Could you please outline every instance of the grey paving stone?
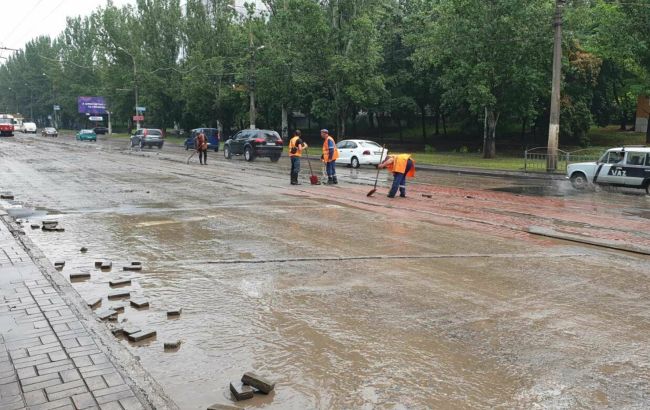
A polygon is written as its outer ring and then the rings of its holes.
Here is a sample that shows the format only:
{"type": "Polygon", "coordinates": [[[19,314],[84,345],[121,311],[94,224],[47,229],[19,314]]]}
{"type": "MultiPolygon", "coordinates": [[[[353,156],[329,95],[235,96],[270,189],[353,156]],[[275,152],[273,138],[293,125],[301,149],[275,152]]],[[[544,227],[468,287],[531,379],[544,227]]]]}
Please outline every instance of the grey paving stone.
{"type": "Polygon", "coordinates": [[[111,280],[109,282],[109,286],[112,287],[117,287],[122,286],[131,285],[132,281],[130,278],[119,278],[121,279],[117,279],[111,280]]]}
{"type": "Polygon", "coordinates": [[[45,391],[49,398],[53,394],[59,392],[79,387],[81,386],[85,388],[85,384],[83,380],[75,380],[65,383],[61,383],[57,385],[45,388],[45,391]]]}
{"type": "Polygon", "coordinates": [[[130,290],[126,289],[121,289],[123,290],[115,290],[111,292],[107,295],[109,300],[120,299],[129,298],[130,296],[130,290]]]}
{"type": "Polygon", "coordinates": [[[103,363],[95,365],[85,366],[79,368],[83,378],[99,375],[103,375],[116,371],[112,364],[109,362],[103,363]]]}
{"type": "Polygon", "coordinates": [[[105,381],[102,375],[98,375],[100,376],[96,376],[84,378],[84,380],[91,391],[94,390],[98,390],[103,389],[109,387],[105,381]]]}
{"type": "MultiPolygon", "coordinates": [[[[29,360],[22,361],[19,363],[16,361],[14,361],[14,367],[17,369],[33,366],[50,362],[50,360],[47,354],[43,354],[33,357],[28,357],[29,360]]],[[[23,360],[25,359],[20,359],[23,360]]]]}
{"type": "Polygon", "coordinates": [[[117,399],[116,401],[112,401],[105,403],[100,404],[100,409],[103,410],[123,410],[123,408],[117,399]]]}
{"type": "MultiPolygon", "coordinates": [[[[37,370],[40,374],[44,374],[57,373],[61,371],[74,369],[74,364],[72,363],[66,363],[64,364],[60,364],[56,366],[50,367],[43,369],[39,369],[37,365],[37,370]]],[[[65,361],[60,361],[63,362],[65,361]]]]}
{"type": "Polygon", "coordinates": [[[75,357],[72,359],[76,367],[81,368],[81,367],[92,366],[93,364],[89,356],[81,356],[79,357],[75,357]]]}
{"type": "Polygon", "coordinates": [[[128,335],[127,337],[130,341],[135,342],[136,342],[150,338],[155,337],[157,333],[155,330],[142,330],[139,332],[133,333],[128,335]]]}
{"type": "Polygon", "coordinates": [[[35,390],[37,391],[28,392],[24,393],[24,397],[25,401],[28,406],[31,406],[44,403],[48,401],[46,396],[44,390],[35,390]]]}
{"type": "Polygon", "coordinates": [[[0,397],[5,398],[5,397],[16,396],[20,395],[21,392],[19,383],[17,381],[13,381],[5,384],[0,385],[0,397]]]}
{"type": "Polygon", "coordinates": [[[121,391],[114,393],[108,394],[100,396],[99,397],[95,396],[96,399],[99,404],[107,403],[113,401],[129,398],[134,396],[133,392],[129,389],[121,391]]]}
{"type": "Polygon", "coordinates": [[[58,341],[51,343],[43,344],[39,346],[34,346],[27,349],[30,356],[34,356],[48,353],[57,351],[62,349],[61,345],[58,341]]]}
{"type": "Polygon", "coordinates": [[[30,367],[20,368],[22,369],[17,369],[17,374],[19,379],[24,379],[34,377],[38,376],[37,375],[37,374],[35,366],[28,366],[30,367]]]}
{"type": "Polygon", "coordinates": [[[77,340],[80,346],[89,346],[94,345],[94,343],[93,339],[88,336],[81,336],[77,338],[77,340]]]}
{"type": "Polygon", "coordinates": [[[128,266],[123,266],[123,270],[126,271],[141,271],[142,269],[142,265],[130,265],[128,266]]]}
{"type": "Polygon", "coordinates": [[[238,401],[245,400],[253,398],[254,394],[254,390],[251,386],[245,385],[240,382],[236,381],[231,381],[229,387],[231,392],[234,398],[238,401]]]}
{"type": "Polygon", "coordinates": [[[108,361],[108,359],[105,354],[101,353],[96,354],[90,355],[90,358],[95,365],[100,364],[107,363],[108,361]]]}
{"type": "Polygon", "coordinates": [[[179,349],[181,345],[182,341],[180,340],[176,340],[174,341],[165,341],[164,344],[164,349],[169,350],[179,349]]]}
{"type": "Polygon", "coordinates": [[[73,273],[70,273],[69,276],[70,280],[74,280],[78,281],[83,280],[90,279],[91,276],[89,272],[77,272],[73,273]]]}
{"type": "Polygon", "coordinates": [[[14,382],[18,380],[17,375],[12,373],[13,374],[11,374],[4,376],[0,376],[0,385],[7,384],[11,382],[14,382]]]}
{"type": "Polygon", "coordinates": [[[143,410],[144,408],[142,404],[140,402],[136,397],[132,397],[128,398],[119,400],[120,403],[125,410],[143,410]]]}
{"type": "Polygon", "coordinates": [[[67,350],[68,351],[68,355],[72,358],[83,356],[87,356],[95,354],[102,353],[94,345],[92,346],[80,346],[80,347],[67,350]],[[79,350],[82,349],[84,350],[79,350]]]}
{"type": "Polygon", "coordinates": [[[60,380],[60,378],[58,374],[54,373],[50,374],[40,375],[29,378],[20,379],[20,381],[23,387],[28,386],[32,384],[40,383],[49,380],[60,380]]]}
{"type": "Polygon", "coordinates": [[[125,384],[119,384],[113,386],[102,389],[93,390],[92,392],[95,397],[98,398],[102,396],[108,395],[124,391],[128,391],[131,392],[129,386],[125,384]]]}
{"type": "Polygon", "coordinates": [[[81,379],[81,375],[79,373],[77,369],[72,369],[68,370],[60,371],[59,374],[63,382],[65,383],[76,380],[80,380],[81,379]]]}
{"type": "Polygon", "coordinates": [[[125,384],[125,383],[122,377],[118,372],[116,372],[112,373],[106,374],[102,376],[109,387],[117,386],[120,385],[125,384]]]}
{"type": "Polygon", "coordinates": [[[77,394],[89,393],[85,385],[80,386],[64,390],[57,392],[47,394],[49,400],[55,400],[66,397],[71,397],[77,394]]]}
{"type": "Polygon", "coordinates": [[[80,346],[80,344],[78,342],[77,338],[73,338],[75,339],[70,339],[62,340],[61,343],[65,348],[71,348],[80,346]]]}
{"type": "Polygon", "coordinates": [[[58,385],[62,383],[60,379],[56,373],[57,377],[49,380],[43,381],[39,383],[35,383],[27,386],[23,385],[23,390],[24,392],[33,391],[46,388],[49,387],[58,385]]]}
{"type": "Polygon", "coordinates": [[[275,387],[275,383],[267,379],[252,372],[245,372],[241,380],[243,384],[249,385],[266,394],[270,393],[275,387]]]}
{"type": "Polygon", "coordinates": [[[15,360],[23,358],[28,357],[27,349],[25,348],[17,348],[19,349],[9,350],[9,354],[13,360],[15,360]]]}
{"type": "Polygon", "coordinates": [[[69,358],[68,357],[65,352],[61,350],[61,351],[52,352],[48,353],[50,360],[54,362],[62,360],[69,358]]]}
{"type": "Polygon", "coordinates": [[[149,301],[144,298],[138,297],[136,298],[132,298],[130,301],[131,306],[138,308],[142,308],[149,307],[149,301]]]}
{"type": "Polygon", "coordinates": [[[107,320],[113,318],[117,318],[117,314],[119,313],[112,309],[104,309],[104,310],[97,312],[96,313],[99,319],[103,320],[107,320]]]}
{"type": "Polygon", "coordinates": [[[102,298],[100,297],[93,297],[95,298],[86,299],[86,304],[92,309],[94,309],[100,306],[102,302],[102,298]]]}
{"type": "Polygon", "coordinates": [[[84,394],[79,394],[71,397],[76,408],[79,410],[97,407],[97,404],[93,397],[90,393],[82,393],[84,394]]]}
{"type": "Polygon", "coordinates": [[[50,401],[39,405],[31,406],[29,410],[41,410],[60,409],[58,410],[65,409],[74,409],[71,399],[66,397],[55,401],[50,401]]]}
{"type": "Polygon", "coordinates": [[[41,336],[40,339],[43,344],[47,344],[56,342],[58,341],[57,337],[53,334],[47,334],[49,335],[41,336]]]}
{"type": "Polygon", "coordinates": [[[182,308],[178,308],[174,307],[175,308],[169,308],[167,311],[167,316],[170,317],[175,317],[180,316],[181,312],[182,312],[182,308]]]}

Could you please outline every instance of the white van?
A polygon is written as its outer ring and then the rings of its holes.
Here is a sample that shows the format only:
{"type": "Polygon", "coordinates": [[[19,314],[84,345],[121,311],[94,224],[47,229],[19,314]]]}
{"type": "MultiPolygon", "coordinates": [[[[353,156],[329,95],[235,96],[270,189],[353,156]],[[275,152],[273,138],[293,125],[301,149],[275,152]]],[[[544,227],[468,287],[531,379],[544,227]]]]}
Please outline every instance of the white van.
{"type": "Polygon", "coordinates": [[[36,124],[32,122],[26,122],[22,124],[21,132],[26,133],[32,133],[36,134],[37,128],[36,124]]]}
{"type": "Polygon", "coordinates": [[[640,146],[626,146],[628,147],[612,148],[606,151],[598,161],[569,164],[567,168],[567,177],[575,189],[584,189],[590,184],[597,184],[645,189],[646,193],[650,195],[650,147],[640,146]]]}

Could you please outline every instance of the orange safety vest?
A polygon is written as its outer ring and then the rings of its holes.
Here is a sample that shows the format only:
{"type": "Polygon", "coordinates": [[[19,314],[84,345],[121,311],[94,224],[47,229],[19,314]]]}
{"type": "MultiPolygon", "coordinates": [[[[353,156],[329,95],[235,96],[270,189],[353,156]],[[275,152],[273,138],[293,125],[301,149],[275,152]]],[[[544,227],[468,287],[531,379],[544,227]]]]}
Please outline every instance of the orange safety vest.
{"type": "Polygon", "coordinates": [[[413,166],[406,175],[406,177],[415,177],[415,161],[412,159],[410,154],[401,154],[393,156],[393,162],[385,167],[390,171],[396,173],[405,173],[407,165],[408,160],[411,159],[413,166]]]}
{"type": "Polygon", "coordinates": [[[295,143],[301,138],[297,136],[294,136],[294,137],[290,139],[288,148],[289,150],[289,156],[292,157],[301,157],[302,151],[302,146],[299,146],[295,143]],[[294,148],[296,149],[295,153],[292,153],[294,148]]]}
{"type": "Polygon", "coordinates": [[[335,143],[334,139],[330,136],[328,134],[327,138],[325,138],[322,149],[323,153],[323,158],[324,162],[329,162],[334,161],[339,158],[339,152],[335,143]],[[334,148],[333,153],[333,158],[329,158],[329,150],[328,141],[332,140],[334,148]]]}

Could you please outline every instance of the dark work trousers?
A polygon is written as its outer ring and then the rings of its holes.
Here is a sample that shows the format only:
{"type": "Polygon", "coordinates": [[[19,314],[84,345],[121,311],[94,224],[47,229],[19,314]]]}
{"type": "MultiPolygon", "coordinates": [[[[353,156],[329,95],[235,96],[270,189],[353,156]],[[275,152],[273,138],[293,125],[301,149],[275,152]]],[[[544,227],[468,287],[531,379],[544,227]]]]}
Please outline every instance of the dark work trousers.
{"type": "Polygon", "coordinates": [[[290,157],[291,163],[291,172],[290,174],[292,178],[297,179],[300,171],[300,157],[296,156],[292,156],[290,157]]]}
{"type": "Polygon", "coordinates": [[[326,163],[326,171],[328,178],[337,176],[336,175],[335,165],[335,161],[331,161],[326,163]]]}
{"type": "Polygon", "coordinates": [[[393,174],[394,178],[393,183],[389,192],[388,197],[394,197],[399,188],[401,198],[406,196],[406,174],[411,170],[413,166],[413,162],[409,159],[404,173],[400,173],[394,172],[393,174]]]}
{"type": "Polygon", "coordinates": [[[207,166],[207,149],[203,150],[200,150],[199,148],[198,152],[199,160],[201,164],[206,164],[207,166]]]}

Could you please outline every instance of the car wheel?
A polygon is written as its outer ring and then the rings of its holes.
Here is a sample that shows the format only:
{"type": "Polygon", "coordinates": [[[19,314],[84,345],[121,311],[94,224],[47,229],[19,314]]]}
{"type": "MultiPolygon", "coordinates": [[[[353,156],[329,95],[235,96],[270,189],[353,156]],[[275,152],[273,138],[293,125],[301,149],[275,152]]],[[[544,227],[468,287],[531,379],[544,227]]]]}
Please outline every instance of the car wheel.
{"type": "Polygon", "coordinates": [[[644,182],[645,190],[646,194],[649,195],[650,195],[650,179],[649,179],[644,182]]]}
{"type": "Polygon", "coordinates": [[[230,148],[227,146],[225,146],[224,149],[224,157],[227,159],[231,159],[231,155],[230,148]]]}
{"type": "Polygon", "coordinates": [[[252,148],[250,146],[246,146],[245,149],[244,153],[244,157],[246,161],[252,161],[254,160],[254,156],[252,148]]]}
{"type": "Polygon", "coordinates": [[[581,172],[577,172],[573,174],[572,174],[570,178],[571,183],[574,188],[578,190],[582,190],[586,188],[588,186],[588,182],[587,178],[585,174],[581,172]]]}
{"type": "Polygon", "coordinates": [[[278,162],[280,158],[280,155],[272,155],[270,158],[271,162],[278,162]]]}
{"type": "Polygon", "coordinates": [[[359,168],[360,166],[360,164],[358,158],[355,156],[351,158],[351,162],[350,164],[352,168],[359,168]]]}

